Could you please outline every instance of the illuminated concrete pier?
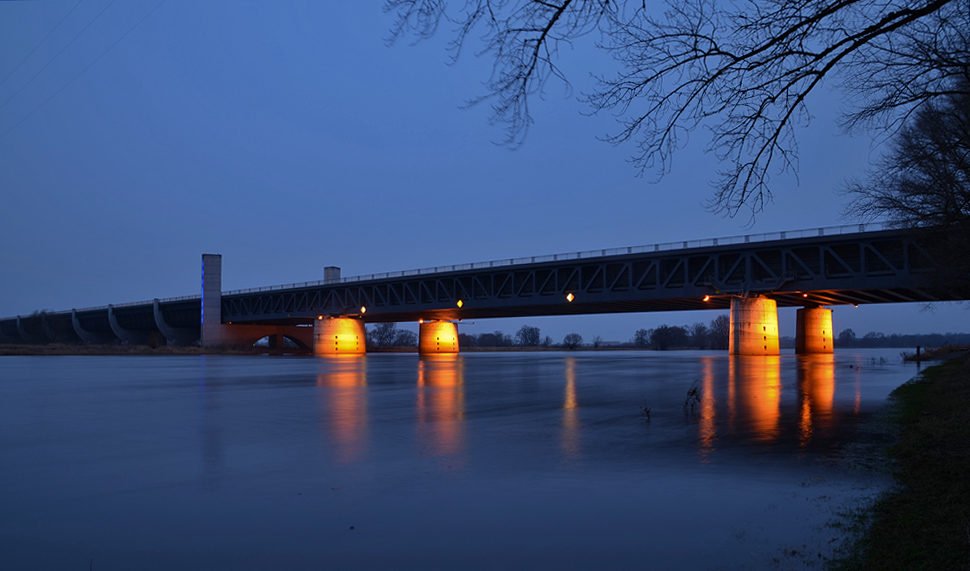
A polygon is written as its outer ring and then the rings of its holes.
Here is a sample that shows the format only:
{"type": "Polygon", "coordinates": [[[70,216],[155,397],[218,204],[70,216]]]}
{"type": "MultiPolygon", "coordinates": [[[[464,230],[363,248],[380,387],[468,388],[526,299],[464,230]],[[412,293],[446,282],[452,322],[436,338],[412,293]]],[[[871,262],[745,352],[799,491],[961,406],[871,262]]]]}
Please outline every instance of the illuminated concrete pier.
{"type": "Polygon", "coordinates": [[[366,353],[366,334],[364,321],[360,319],[347,317],[320,317],[314,322],[313,335],[313,344],[314,354],[327,356],[342,355],[361,355],[366,353]]]}
{"type": "Polygon", "coordinates": [[[457,327],[455,323],[450,321],[442,321],[433,320],[420,322],[419,331],[419,354],[435,354],[458,353],[459,349],[457,327]]]}
{"type": "Polygon", "coordinates": [[[755,297],[736,297],[731,299],[730,321],[729,354],[734,355],[779,355],[779,343],[776,301],[762,296],[755,297]]]}
{"type": "Polygon", "coordinates": [[[796,354],[816,354],[833,353],[832,322],[832,310],[821,307],[807,307],[798,310],[796,316],[796,354]]]}

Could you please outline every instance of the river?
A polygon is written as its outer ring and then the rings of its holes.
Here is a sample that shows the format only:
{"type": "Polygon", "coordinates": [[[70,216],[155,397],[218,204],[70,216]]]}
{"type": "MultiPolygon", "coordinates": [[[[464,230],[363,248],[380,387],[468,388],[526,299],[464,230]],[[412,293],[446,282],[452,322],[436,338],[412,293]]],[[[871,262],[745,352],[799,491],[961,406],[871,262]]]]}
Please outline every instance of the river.
{"type": "Polygon", "coordinates": [[[29,356],[0,358],[0,567],[7,569],[465,569],[811,569],[843,539],[836,518],[886,487],[887,476],[846,466],[845,451],[861,424],[884,405],[891,390],[916,374],[916,366],[900,363],[898,350],[848,350],[825,356],[736,357],[701,351],[478,353],[422,360],[415,354],[371,354],[362,358],[223,356],[29,356]]]}

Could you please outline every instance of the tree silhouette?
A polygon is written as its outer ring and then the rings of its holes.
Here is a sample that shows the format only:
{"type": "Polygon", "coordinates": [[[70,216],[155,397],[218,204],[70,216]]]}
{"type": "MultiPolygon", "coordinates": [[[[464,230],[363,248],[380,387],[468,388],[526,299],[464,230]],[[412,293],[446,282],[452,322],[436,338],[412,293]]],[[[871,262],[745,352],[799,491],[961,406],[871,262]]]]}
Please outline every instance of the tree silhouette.
{"type": "Polygon", "coordinates": [[[641,328],[636,331],[633,338],[633,343],[635,347],[641,348],[645,348],[649,346],[653,330],[643,329],[641,328]]]}
{"type": "Polygon", "coordinates": [[[967,278],[970,273],[970,150],[970,58],[964,76],[955,80],[950,92],[922,107],[898,133],[890,149],[868,174],[867,180],[848,184],[847,192],[853,199],[846,207],[845,214],[866,219],[885,219],[900,227],[920,229],[919,237],[933,252],[939,266],[941,283],[958,290],[968,291],[967,278]]]}
{"type": "Polygon", "coordinates": [[[676,347],[683,347],[687,345],[688,339],[687,331],[684,327],[676,326],[669,326],[664,324],[653,330],[651,337],[651,343],[656,349],[663,350],[676,347]]]}
{"type": "Polygon", "coordinates": [[[721,314],[711,321],[709,329],[709,337],[711,349],[723,350],[729,348],[730,330],[730,319],[728,315],[721,314]]]}
{"type": "Polygon", "coordinates": [[[392,322],[376,323],[367,335],[367,340],[371,342],[372,346],[377,347],[388,347],[393,345],[398,332],[396,323],[392,322]]]}
{"type": "Polygon", "coordinates": [[[541,339],[540,330],[538,327],[523,325],[518,331],[515,336],[516,342],[519,345],[529,347],[535,347],[540,345],[541,339]]]}
{"type": "Polygon", "coordinates": [[[773,172],[797,171],[795,128],[809,122],[806,99],[826,83],[835,83],[845,92],[845,127],[873,127],[877,132],[890,133],[912,112],[945,92],[947,83],[965,68],[970,23],[970,3],[966,0],[749,0],[745,2],[718,2],[714,0],[667,0],[664,13],[642,1],[578,0],[464,0],[386,0],[385,10],[396,15],[389,42],[411,33],[419,39],[434,36],[443,22],[454,30],[449,49],[455,59],[470,43],[476,54],[493,58],[492,74],[485,82],[486,92],[469,103],[491,102],[494,122],[506,125],[505,144],[520,146],[532,121],[528,101],[543,92],[552,78],[569,84],[560,66],[560,47],[570,47],[583,36],[597,34],[599,47],[609,52],[620,69],[598,76],[597,88],[582,97],[594,112],[611,112],[621,125],[607,141],[634,143],[632,160],[640,173],[653,172],[659,177],[669,171],[671,156],[690,132],[702,126],[711,132],[707,148],[724,163],[709,208],[733,215],[746,206],[755,215],[772,198],[768,180],[773,172]]]}
{"type": "Polygon", "coordinates": [[[567,349],[572,350],[576,349],[577,347],[581,345],[583,341],[582,336],[576,333],[571,333],[564,336],[563,344],[567,349]]]}

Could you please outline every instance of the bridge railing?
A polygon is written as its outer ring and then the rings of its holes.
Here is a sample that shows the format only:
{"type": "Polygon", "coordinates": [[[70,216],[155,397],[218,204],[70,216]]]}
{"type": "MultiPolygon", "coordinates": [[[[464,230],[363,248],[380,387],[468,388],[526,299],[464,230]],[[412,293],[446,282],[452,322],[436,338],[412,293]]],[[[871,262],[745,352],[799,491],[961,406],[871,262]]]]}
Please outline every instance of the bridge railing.
{"type": "Polygon", "coordinates": [[[888,223],[875,223],[844,225],[791,231],[784,231],[696,240],[669,242],[649,245],[593,250],[538,256],[512,258],[464,264],[431,267],[420,269],[389,272],[352,276],[330,281],[322,280],[226,291],[223,295],[247,294],[296,288],[315,287],[327,285],[425,275],[431,274],[549,262],[564,261],[620,255],[681,250],[726,245],[766,242],[778,240],[840,235],[882,230],[892,228],[888,223]]]}
{"type": "MultiPolygon", "coordinates": [[[[778,240],[840,235],[891,229],[891,225],[884,222],[846,225],[789,231],[784,231],[696,240],[668,242],[649,245],[594,250],[538,256],[512,258],[464,264],[431,267],[419,269],[353,276],[331,281],[322,280],[226,291],[223,295],[254,293],[279,290],[404,277],[478,269],[482,269],[548,262],[564,261],[620,255],[668,251],[774,241],[778,240]]],[[[201,294],[168,298],[158,300],[163,303],[201,299],[201,294]]],[[[114,308],[151,305],[153,300],[113,304],[114,308]]],[[[107,310],[109,305],[76,309],[80,312],[107,310]]],[[[55,315],[70,314],[71,310],[46,312],[55,315]]]]}

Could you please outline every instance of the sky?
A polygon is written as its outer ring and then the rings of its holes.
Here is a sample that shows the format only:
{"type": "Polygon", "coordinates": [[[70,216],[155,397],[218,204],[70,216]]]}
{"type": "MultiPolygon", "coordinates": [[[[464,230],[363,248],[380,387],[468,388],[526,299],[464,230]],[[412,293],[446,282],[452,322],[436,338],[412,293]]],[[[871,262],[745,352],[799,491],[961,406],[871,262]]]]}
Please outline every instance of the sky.
{"type": "MultiPolygon", "coordinates": [[[[571,90],[555,83],[532,106],[534,121],[524,145],[514,151],[495,143],[503,138],[501,126],[490,126],[488,105],[466,108],[465,101],[482,94],[492,61],[468,51],[450,66],[446,33],[427,42],[385,44],[394,16],[381,11],[382,2],[124,0],[0,0],[0,316],[25,315],[37,310],[61,310],[200,293],[201,253],[222,253],[224,290],[320,280],[325,266],[339,266],[347,276],[528,256],[830,226],[855,222],[840,215],[846,199],[839,191],[847,179],[861,176],[880,150],[866,134],[848,136],[838,128],[839,92],[825,89],[808,102],[813,122],[798,132],[800,175],[773,175],[774,201],[753,221],[744,213],[732,219],[705,209],[718,168],[716,157],[704,152],[705,132],[694,132],[662,181],[639,177],[628,159],[634,148],[597,140],[617,129],[610,114],[590,116],[578,97],[592,84],[588,74],[612,65],[588,37],[561,53],[571,90]]],[[[570,332],[624,342],[639,328],[709,322],[718,311],[484,320],[462,325],[463,333],[514,332],[525,323],[558,340],[570,332]]],[[[968,315],[966,304],[835,307],[834,328],[893,333],[964,332],[968,315]]],[[[780,334],[794,336],[794,309],[779,310],[780,334]]]]}

